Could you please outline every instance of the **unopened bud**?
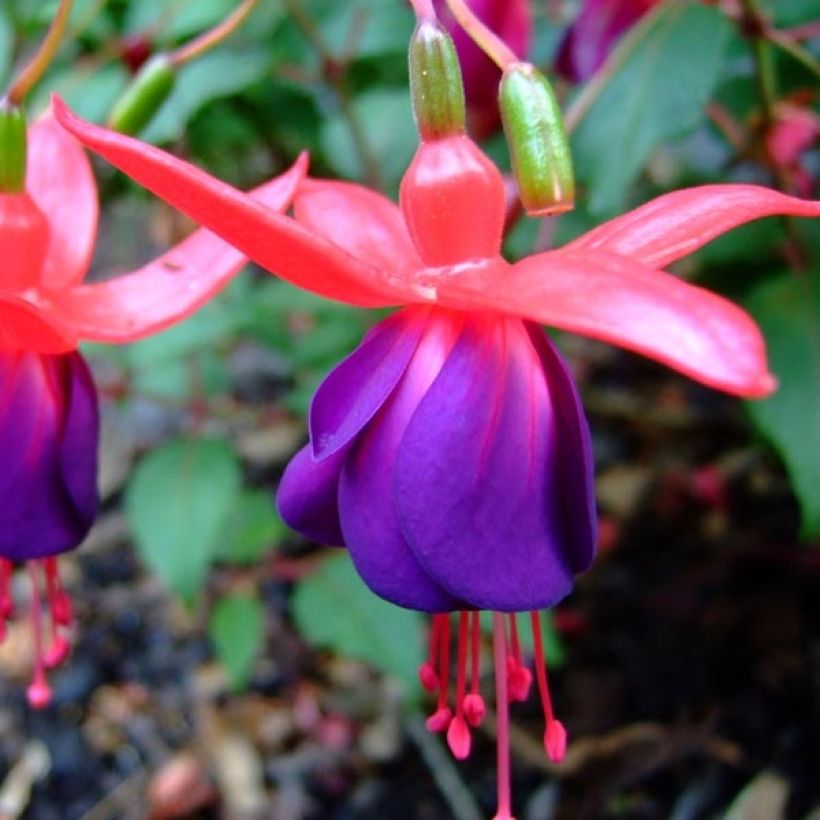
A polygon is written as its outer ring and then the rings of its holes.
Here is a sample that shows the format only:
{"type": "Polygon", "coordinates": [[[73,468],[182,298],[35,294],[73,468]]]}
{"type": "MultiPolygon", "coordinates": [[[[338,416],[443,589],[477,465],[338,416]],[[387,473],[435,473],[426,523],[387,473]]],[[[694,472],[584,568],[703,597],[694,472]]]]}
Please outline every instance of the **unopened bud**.
{"type": "Polygon", "coordinates": [[[501,80],[499,102],[503,125],[511,155],[513,170],[519,189],[520,200],[528,214],[535,215],[548,215],[570,210],[574,204],[574,180],[569,143],[557,99],[547,79],[530,64],[517,62],[506,69],[501,80]]]}
{"type": "Polygon", "coordinates": [[[13,193],[21,193],[25,187],[27,150],[27,141],[25,117],[21,109],[3,100],[0,104],[0,193],[6,194],[13,193]]]}
{"type": "Polygon", "coordinates": [[[108,124],[110,128],[124,134],[131,135],[137,134],[147,125],[170,94],[174,86],[176,77],[176,68],[166,54],[157,54],[143,65],[114,107],[109,117],[108,124]]]}
{"type": "Polygon", "coordinates": [[[445,29],[436,20],[422,19],[418,23],[411,39],[409,50],[409,70],[411,91],[415,118],[420,135],[424,141],[464,133],[466,125],[464,93],[459,60],[453,41],[445,29]]]}

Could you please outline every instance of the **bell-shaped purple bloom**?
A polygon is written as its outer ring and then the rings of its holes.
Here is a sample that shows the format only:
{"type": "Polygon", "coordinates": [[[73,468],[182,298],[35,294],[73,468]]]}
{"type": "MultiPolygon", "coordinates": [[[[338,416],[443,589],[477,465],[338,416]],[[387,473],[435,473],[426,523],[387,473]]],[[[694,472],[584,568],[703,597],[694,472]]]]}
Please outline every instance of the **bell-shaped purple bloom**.
{"type": "Polygon", "coordinates": [[[286,522],[310,538],[347,547],[363,579],[377,594],[404,607],[437,613],[475,608],[507,612],[538,610],[555,604],[571,590],[573,575],[589,567],[595,546],[595,518],[589,433],[580,402],[564,363],[541,329],[512,317],[471,315],[432,308],[408,308],[376,325],[359,348],[325,379],[313,399],[310,416],[310,442],[289,465],[279,489],[279,507],[286,522]]]}
{"type": "Polygon", "coordinates": [[[77,547],[90,529],[97,510],[96,472],[97,468],[98,418],[96,393],[86,364],[78,353],[47,355],[26,351],[0,351],[0,459],[4,465],[0,477],[0,494],[4,499],[0,516],[0,557],[15,562],[54,556],[77,547]]]}
{"type": "Polygon", "coordinates": [[[26,562],[30,570],[32,602],[30,609],[35,647],[35,668],[27,696],[33,706],[45,706],[52,694],[45,677],[45,668],[58,665],[68,654],[69,643],[64,632],[72,623],[71,603],[59,580],[55,556],[79,546],[94,521],[98,504],[96,479],[99,430],[97,395],[87,366],[79,353],[49,354],[23,350],[0,350],[0,459],[4,467],[0,473],[0,494],[4,500],[0,512],[0,640],[5,630],[5,620],[14,612],[10,586],[14,562],[26,562]],[[51,623],[51,644],[44,649],[38,571],[42,571],[51,623]]]}

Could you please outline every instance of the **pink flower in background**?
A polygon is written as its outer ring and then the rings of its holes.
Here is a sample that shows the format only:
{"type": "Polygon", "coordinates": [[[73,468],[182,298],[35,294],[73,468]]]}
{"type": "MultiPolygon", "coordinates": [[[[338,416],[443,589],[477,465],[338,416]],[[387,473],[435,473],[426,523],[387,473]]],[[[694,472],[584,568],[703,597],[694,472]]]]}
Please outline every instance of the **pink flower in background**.
{"type": "Polygon", "coordinates": [[[559,48],[555,66],[562,75],[573,82],[584,82],[601,66],[622,34],[638,21],[659,0],[585,0],[578,16],[568,30],[559,48]]]}

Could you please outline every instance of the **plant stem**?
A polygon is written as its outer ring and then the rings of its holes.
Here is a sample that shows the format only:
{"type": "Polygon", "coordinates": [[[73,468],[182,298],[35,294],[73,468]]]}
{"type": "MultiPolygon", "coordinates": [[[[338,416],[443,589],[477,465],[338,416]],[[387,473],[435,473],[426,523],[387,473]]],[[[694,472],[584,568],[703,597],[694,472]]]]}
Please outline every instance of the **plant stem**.
{"type": "Polygon", "coordinates": [[[13,83],[8,91],[7,98],[12,105],[19,106],[29,91],[43,75],[57,51],[66,28],[74,0],[61,0],[51,25],[41,46],[35,56],[13,83]]]}
{"type": "Polygon", "coordinates": [[[466,4],[465,0],[446,0],[449,9],[455,19],[468,35],[498,66],[503,71],[507,66],[520,61],[517,56],[502,39],[484,24],[466,4]]]}
{"type": "Polygon", "coordinates": [[[564,119],[565,128],[569,134],[576,129],[618,71],[632,55],[648,33],[655,25],[656,21],[664,11],[666,4],[660,4],[645,15],[638,23],[631,28],[609,55],[605,61],[593,75],[567,109],[564,119]]]}
{"type": "Polygon", "coordinates": [[[301,7],[299,0],[284,0],[284,6],[306,39],[316,51],[324,68],[325,79],[335,92],[341,113],[348,126],[355,149],[361,163],[365,182],[371,187],[382,190],[383,186],[378,162],[371,149],[364,130],[352,104],[343,74],[339,69],[339,60],[329,48],[314,21],[301,7]],[[334,67],[328,72],[328,67],[334,67]]]}

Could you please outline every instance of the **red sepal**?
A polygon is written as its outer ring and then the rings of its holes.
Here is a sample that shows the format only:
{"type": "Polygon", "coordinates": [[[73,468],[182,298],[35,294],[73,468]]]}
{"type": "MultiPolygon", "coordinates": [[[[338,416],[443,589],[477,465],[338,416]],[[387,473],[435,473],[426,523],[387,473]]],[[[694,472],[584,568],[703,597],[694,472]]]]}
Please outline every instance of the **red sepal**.
{"type": "Polygon", "coordinates": [[[98,203],[96,183],[87,157],[78,142],[59,125],[49,114],[28,129],[28,163],[26,185],[27,191],[45,216],[49,226],[50,236],[38,287],[47,290],[61,289],[81,281],[90,264],[96,239],[98,218],[98,203]]]}
{"type": "Polygon", "coordinates": [[[142,185],[220,236],[265,268],[296,285],[328,298],[357,305],[371,307],[395,304],[401,300],[380,288],[380,271],[368,264],[356,259],[338,247],[312,234],[294,220],[276,213],[253,201],[246,194],[161,150],[87,122],[73,114],[58,97],[54,97],[53,106],[58,121],[88,148],[96,152],[142,185]]]}
{"type": "Polygon", "coordinates": [[[57,323],[49,316],[30,303],[20,298],[7,294],[0,294],[0,351],[17,350],[34,350],[46,354],[66,353],[76,348],[77,340],[73,332],[63,325],[57,323]]]}
{"type": "Polygon", "coordinates": [[[798,199],[764,187],[742,184],[721,184],[695,187],[665,194],[627,213],[602,224],[565,246],[565,250],[594,249],[616,253],[647,265],[661,268],[693,252],[718,236],[740,225],[766,216],[783,215],[810,217],[820,216],[820,202],[798,199]]]}
{"type": "Polygon", "coordinates": [[[742,310],[725,299],[665,273],[612,253],[593,250],[561,250],[533,255],[505,269],[497,265],[474,265],[437,281],[438,304],[466,310],[496,310],[602,340],[645,355],[714,388],[749,397],[763,397],[771,392],[776,384],[767,367],[764,342],[754,321],[742,310]]]}
{"type": "MultiPolygon", "coordinates": [[[[131,341],[158,331],[189,315],[228,283],[233,276],[248,262],[247,257],[205,228],[196,231],[176,246],[139,270],[101,283],[80,286],[49,295],[50,302],[48,309],[72,327],[81,338],[96,341],[119,342],[131,341]]],[[[289,171],[252,191],[250,196],[270,210],[283,210],[288,206],[307,169],[307,157],[304,153],[289,171]]]]}

